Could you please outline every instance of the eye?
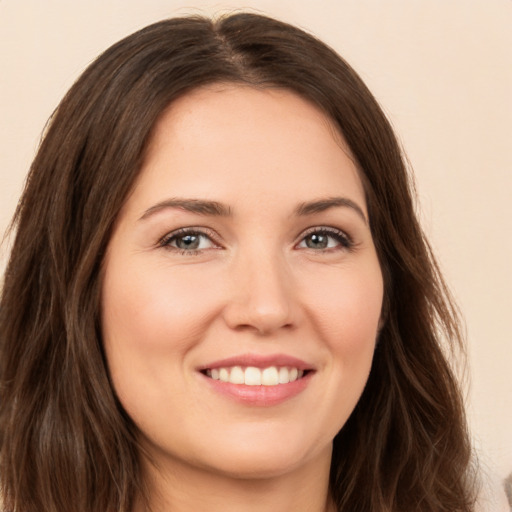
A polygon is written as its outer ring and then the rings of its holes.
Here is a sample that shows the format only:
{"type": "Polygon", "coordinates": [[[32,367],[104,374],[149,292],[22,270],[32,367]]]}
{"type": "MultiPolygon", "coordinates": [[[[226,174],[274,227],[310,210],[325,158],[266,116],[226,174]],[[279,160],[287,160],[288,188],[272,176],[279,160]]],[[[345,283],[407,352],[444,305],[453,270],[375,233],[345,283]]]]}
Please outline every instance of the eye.
{"type": "Polygon", "coordinates": [[[307,231],[303,236],[297,247],[321,251],[341,249],[350,249],[353,245],[353,244],[349,236],[342,231],[335,228],[317,227],[307,231]]]}
{"type": "Polygon", "coordinates": [[[211,235],[196,228],[183,228],[170,233],[160,240],[159,246],[179,251],[183,254],[195,254],[200,251],[214,248],[218,248],[218,246],[212,239],[211,235]]]}

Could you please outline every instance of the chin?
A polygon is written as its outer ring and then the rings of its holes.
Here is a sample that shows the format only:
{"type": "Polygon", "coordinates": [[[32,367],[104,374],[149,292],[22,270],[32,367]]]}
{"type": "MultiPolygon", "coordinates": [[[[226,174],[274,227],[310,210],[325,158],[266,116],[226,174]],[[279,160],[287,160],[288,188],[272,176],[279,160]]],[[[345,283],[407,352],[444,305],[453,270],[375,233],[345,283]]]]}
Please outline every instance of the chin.
{"type": "Polygon", "coordinates": [[[302,439],[295,439],[291,436],[280,435],[270,439],[266,436],[252,436],[250,441],[246,439],[228,439],[224,442],[216,443],[202,453],[203,463],[215,472],[235,479],[263,479],[279,477],[298,470],[316,459],[328,460],[329,465],[332,449],[332,442],[306,442],[302,439]]]}

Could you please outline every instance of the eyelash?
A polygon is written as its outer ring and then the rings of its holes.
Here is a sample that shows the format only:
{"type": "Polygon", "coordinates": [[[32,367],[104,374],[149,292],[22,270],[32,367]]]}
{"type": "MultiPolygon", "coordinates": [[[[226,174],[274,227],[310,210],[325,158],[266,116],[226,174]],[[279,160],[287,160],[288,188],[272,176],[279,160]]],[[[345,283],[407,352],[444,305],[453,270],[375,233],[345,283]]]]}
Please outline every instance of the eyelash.
{"type": "MultiPolygon", "coordinates": [[[[309,229],[301,235],[299,244],[306,240],[306,238],[312,235],[322,235],[330,237],[334,239],[338,242],[340,247],[328,248],[323,249],[323,252],[328,252],[335,251],[340,249],[349,251],[353,249],[354,243],[350,236],[343,231],[335,228],[323,226],[318,226],[309,229]]],[[[316,251],[316,249],[310,249],[311,250],[316,251]]]]}
{"type": "MultiPolygon", "coordinates": [[[[202,238],[207,238],[214,245],[216,249],[220,248],[220,244],[216,240],[216,236],[214,232],[210,230],[202,228],[181,228],[166,235],[158,242],[158,246],[169,250],[176,251],[181,255],[192,256],[197,255],[206,250],[211,249],[181,249],[170,244],[177,240],[189,236],[196,236],[202,238]]],[[[344,250],[349,251],[353,249],[354,243],[349,235],[338,229],[330,227],[318,226],[309,229],[302,233],[299,241],[295,246],[305,242],[308,236],[317,235],[322,235],[327,236],[335,240],[340,246],[321,249],[305,248],[315,252],[330,252],[340,250],[344,250]]]]}
{"type": "Polygon", "coordinates": [[[214,232],[210,230],[202,228],[201,229],[195,228],[181,228],[166,235],[158,242],[158,246],[170,250],[176,251],[182,255],[193,256],[199,254],[206,249],[181,249],[170,244],[175,241],[186,236],[195,236],[209,239],[211,243],[219,248],[220,244],[215,241],[216,237],[214,232]]]}

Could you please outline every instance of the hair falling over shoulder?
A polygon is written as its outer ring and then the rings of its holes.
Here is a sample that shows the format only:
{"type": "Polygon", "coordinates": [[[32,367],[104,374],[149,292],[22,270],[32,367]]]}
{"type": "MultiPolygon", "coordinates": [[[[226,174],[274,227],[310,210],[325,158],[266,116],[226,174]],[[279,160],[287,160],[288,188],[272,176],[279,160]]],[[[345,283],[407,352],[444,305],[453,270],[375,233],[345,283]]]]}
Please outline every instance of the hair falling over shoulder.
{"type": "Polygon", "coordinates": [[[197,17],[169,19],[145,28],[107,49],[80,77],[57,108],[34,161],[13,221],[15,238],[2,289],[0,308],[0,484],[6,512],[80,512],[112,510],[129,512],[145,490],[141,482],[136,429],[120,405],[112,389],[101,341],[100,292],[103,258],[117,216],[138,175],[155,122],[173,101],[194,88],[217,82],[245,83],[254,87],[290,89],[318,106],[337,124],[357,161],[367,198],[371,228],[385,280],[385,317],[366,389],[349,420],[335,438],[329,489],[340,512],[468,512],[473,510],[474,488],[471,449],[460,388],[449,363],[450,354],[463,351],[458,315],[416,218],[412,184],[397,139],[377,102],[351,67],[326,45],[300,29],[260,15],[241,13],[213,20],[197,17]]]}

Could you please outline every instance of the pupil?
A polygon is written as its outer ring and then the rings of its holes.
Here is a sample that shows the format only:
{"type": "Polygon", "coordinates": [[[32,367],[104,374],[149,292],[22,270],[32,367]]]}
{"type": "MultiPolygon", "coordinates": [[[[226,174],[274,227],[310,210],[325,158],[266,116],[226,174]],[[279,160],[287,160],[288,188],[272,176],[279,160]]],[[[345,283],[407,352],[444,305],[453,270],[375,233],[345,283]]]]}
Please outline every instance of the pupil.
{"type": "Polygon", "coordinates": [[[327,246],[328,238],[326,235],[318,234],[313,234],[308,237],[306,244],[308,248],[326,248],[327,246]]]}
{"type": "Polygon", "coordinates": [[[177,244],[178,248],[183,249],[191,250],[196,249],[199,245],[199,237],[196,235],[186,235],[177,239],[177,244]]]}

